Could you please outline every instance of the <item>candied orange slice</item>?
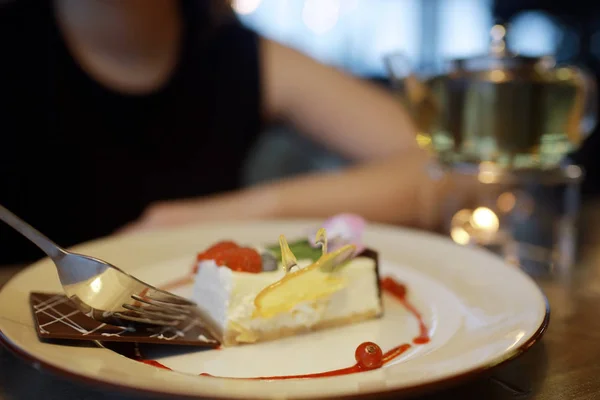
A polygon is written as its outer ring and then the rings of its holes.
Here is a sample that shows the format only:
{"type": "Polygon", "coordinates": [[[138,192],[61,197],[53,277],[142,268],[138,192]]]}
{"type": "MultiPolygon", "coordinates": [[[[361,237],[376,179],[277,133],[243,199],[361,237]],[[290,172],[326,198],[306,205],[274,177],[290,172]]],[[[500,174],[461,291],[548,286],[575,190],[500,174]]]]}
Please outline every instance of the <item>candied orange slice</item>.
{"type": "Polygon", "coordinates": [[[296,259],[290,249],[284,236],[280,236],[280,243],[283,267],[287,273],[282,279],[264,288],[256,297],[254,302],[255,308],[253,317],[270,318],[282,313],[289,312],[300,303],[314,301],[329,296],[345,287],[345,281],[334,273],[352,257],[356,250],[356,246],[352,244],[347,245],[331,253],[327,253],[327,243],[325,230],[321,229],[317,234],[316,242],[322,246],[323,254],[316,262],[304,268],[290,271],[295,264],[296,259]]]}

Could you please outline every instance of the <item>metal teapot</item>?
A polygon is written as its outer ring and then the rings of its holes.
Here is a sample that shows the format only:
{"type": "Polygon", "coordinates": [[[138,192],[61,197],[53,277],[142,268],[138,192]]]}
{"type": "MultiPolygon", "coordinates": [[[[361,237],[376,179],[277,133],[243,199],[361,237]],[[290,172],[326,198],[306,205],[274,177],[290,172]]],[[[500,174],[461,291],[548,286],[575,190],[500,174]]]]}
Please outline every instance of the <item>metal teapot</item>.
{"type": "Polygon", "coordinates": [[[518,169],[544,169],[557,167],[566,154],[579,147],[582,141],[596,126],[597,112],[596,80],[591,74],[573,65],[559,65],[551,55],[537,58],[521,56],[507,52],[504,38],[507,31],[501,26],[492,28],[492,39],[489,53],[473,58],[445,60],[435,73],[426,74],[413,71],[407,58],[402,54],[392,54],[386,57],[385,62],[398,96],[413,118],[419,132],[417,139],[422,146],[433,152],[443,164],[491,162],[501,168],[518,169]]]}

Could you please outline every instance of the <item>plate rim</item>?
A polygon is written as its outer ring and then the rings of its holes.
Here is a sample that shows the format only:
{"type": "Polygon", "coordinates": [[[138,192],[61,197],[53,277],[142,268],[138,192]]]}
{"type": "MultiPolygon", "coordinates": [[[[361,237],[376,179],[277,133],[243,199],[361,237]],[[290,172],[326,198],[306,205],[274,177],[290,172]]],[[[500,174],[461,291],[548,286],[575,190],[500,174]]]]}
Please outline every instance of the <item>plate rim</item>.
{"type": "MultiPolygon", "coordinates": [[[[549,325],[550,317],[550,310],[548,298],[544,294],[545,308],[545,316],[538,330],[525,342],[520,346],[512,350],[508,355],[498,362],[491,362],[483,366],[433,382],[428,382],[397,389],[382,391],[375,391],[363,394],[345,395],[336,396],[337,399],[346,400],[362,399],[385,396],[405,396],[418,394],[426,391],[431,392],[451,387],[478,377],[492,369],[514,360],[526,352],[542,338],[549,325]]],[[[13,344],[0,329],[0,343],[14,355],[34,367],[38,366],[57,375],[79,383],[88,384],[111,389],[122,392],[136,394],[169,397],[179,399],[210,399],[207,397],[200,397],[196,395],[177,394],[167,391],[161,391],[144,388],[135,388],[71,372],[67,370],[39,359],[13,344]]],[[[332,397],[311,397],[307,398],[297,397],[291,397],[295,399],[330,400],[332,397]]],[[[215,397],[211,399],[226,400],[239,400],[238,398],[221,396],[215,397]]],[[[252,397],[247,397],[248,400],[260,398],[252,397]]],[[[103,348],[103,346],[94,341],[97,346],[103,348]]]]}
{"type": "MultiPolygon", "coordinates": [[[[338,399],[348,400],[387,397],[392,396],[396,398],[433,392],[452,387],[479,377],[492,369],[505,364],[521,356],[542,339],[550,323],[551,311],[549,301],[545,293],[538,287],[544,303],[544,317],[534,334],[519,346],[509,351],[502,357],[472,369],[430,382],[426,382],[389,390],[376,390],[366,393],[340,395],[334,396],[338,399]]],[[[12,354],[23,361],[31,367],[43,369],[56,375],[79,384],[89,385],[95,387],[108,388],[117,392],[143,395],[160,396],[181,399],[201,399],[240,400],[236,397],[218,396],[208,397],[183,393],[176,394],[172,392],[132,386],[104,380],[98,378],[72,372],[66,369],[40,359],[13,343],[0,329],[0,344],[12,354]]],[[[402,227],[389,224],[369,222],[370,226],[384,229],[403,230],[408,233],[438,241],[450,241],[447,237],[438,233],[425,231],[409,227],[402,227]]],[[[296,219],[268,219],[244,221],[245,223],[272,222],[283,224],[290,223],[309,223],[321,220],[312,218],[300,218],[296,219]]],[[[21,270],[0,286],[0,292],[9,283],[19,275],[47,258],[45,257],[28,264],[21,270]]],[[[114,237],[108,236],[99,238],[78,244],[68,249],[74,251],[83,246],[87,247],[114,237]]],[[[332,397],[307,397],[289,396],[294,399],[331,400],[332,397]]],[[[172,230],[180,230],[177,228],[166,228],[153,233],[167,233],[172,230]]],[[[479,251],[494,254],[485,249],[479,248],[470,248],[474,251],[479,251]]],[[[523,272],[524,277],[537,284],[531,276],[523,272]]],[[[105,348],[99,341],[93,341],[97,347],[105,348]]],[[[238,225],[238,221],[232,221],[223,225],[238,225]]],[[[193,229],[197,225],[193,225],[182,229],[193,229]]],[[[259,398],[248,396],[249,400],[259,398]]]]}

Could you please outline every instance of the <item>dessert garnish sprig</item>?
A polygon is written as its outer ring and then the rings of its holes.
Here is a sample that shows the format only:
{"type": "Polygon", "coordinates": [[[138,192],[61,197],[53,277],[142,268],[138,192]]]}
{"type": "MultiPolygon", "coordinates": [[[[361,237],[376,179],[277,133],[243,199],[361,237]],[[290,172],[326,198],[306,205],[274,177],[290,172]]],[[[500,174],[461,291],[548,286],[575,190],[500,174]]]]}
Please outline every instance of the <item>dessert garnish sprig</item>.
{"type": "Polygon", "coordinates": [[[315,237],[315,243],[319,243],[322,251],[321,257],[315,262],[303,268],[298,268],[296,257],[290,249],[284,234],[279,238],[282,261],[282,267],[286,273],[283,278],[262,290],[256,297],[254,302],[255,308],[253,316],[258,317],[269,318],[285,312],[289,312],[299,303],[317,300],[330,295],[344,288],[346,283],[343,278],[336,274],[356,253],[356,245],[348,244],[332,252],[327,252],[327,234],[325,228],[320,228],[315,237]]]}

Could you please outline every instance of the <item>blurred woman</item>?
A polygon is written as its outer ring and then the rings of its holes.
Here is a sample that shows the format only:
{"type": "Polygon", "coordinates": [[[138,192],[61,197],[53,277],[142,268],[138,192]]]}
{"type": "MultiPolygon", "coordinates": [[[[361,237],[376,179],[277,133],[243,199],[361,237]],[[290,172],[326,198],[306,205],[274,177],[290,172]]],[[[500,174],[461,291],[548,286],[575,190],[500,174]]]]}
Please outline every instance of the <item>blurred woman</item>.
{"type": "MultiPolygon", "coordinates": [[[[125,225],[129,231],[222,219],[323,216],[338,212],[357,212],[372,220],[424,226],[434,188],[423,168],[426,157],[416,148],[413,128],[406,114],[387,93],[265,38],[239,24],[224,0],[5,0],[0,3],[0,128],[2,132],[0,163],[0,202],[65,246],[116,232],[125,225]],[[241,189],[240,177],[243,163],[264,126],[276,120],[291,122],[303,134],[356,163],[345,171],[313,174],[241,189]]],[[[2,225],[0,229],[0,264],[37,256],[32,246],[2,225]]]]}

